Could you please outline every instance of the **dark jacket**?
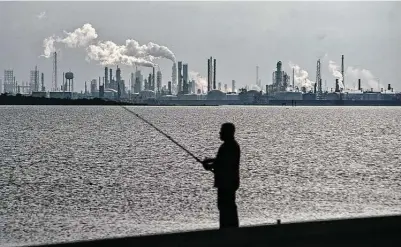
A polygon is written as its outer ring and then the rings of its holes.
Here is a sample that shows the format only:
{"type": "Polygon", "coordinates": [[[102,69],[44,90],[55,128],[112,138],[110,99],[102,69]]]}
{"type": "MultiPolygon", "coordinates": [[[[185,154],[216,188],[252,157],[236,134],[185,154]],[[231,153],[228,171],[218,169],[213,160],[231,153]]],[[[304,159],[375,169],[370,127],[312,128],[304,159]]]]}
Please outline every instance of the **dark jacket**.
{"type": "Polygon", "coordinates": [[[220,189],[225,189],[236,190],[239,188],[240,182],[239,165],[240,167],[240,148],[238,144],[235,140],[231,140],[223,143],[220,147],[217,154],[216,159],[213,164],[213,168],[215,176],[214,186],[220,189]]]}

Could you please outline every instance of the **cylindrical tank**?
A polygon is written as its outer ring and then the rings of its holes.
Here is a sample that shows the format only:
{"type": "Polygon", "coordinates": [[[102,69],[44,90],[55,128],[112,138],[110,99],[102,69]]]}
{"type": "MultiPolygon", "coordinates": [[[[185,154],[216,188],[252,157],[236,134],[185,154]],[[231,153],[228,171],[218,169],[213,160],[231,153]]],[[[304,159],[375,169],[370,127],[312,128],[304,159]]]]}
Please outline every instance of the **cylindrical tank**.
{"type": "Polygon", "coordinates": [[[74,78],[74,74],[72,72],[69,72],[65,73],[65,79],[70,80],[72,80],[74,78]]]}

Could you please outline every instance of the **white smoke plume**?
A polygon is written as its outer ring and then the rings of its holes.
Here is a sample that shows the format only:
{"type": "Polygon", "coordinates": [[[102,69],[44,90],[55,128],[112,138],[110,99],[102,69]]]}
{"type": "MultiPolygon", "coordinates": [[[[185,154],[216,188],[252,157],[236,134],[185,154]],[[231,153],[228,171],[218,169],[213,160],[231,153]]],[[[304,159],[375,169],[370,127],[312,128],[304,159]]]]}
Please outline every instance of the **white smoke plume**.
{"type": "Polygon", "coordinates": [[[378,78],[373,75],[371,71],[364,69],[355,68],[351,66],[348,66],[346,72],[346,78],[347,82],[352,82],[356,83],[360,78],[361,80],[362,88],[370,90],[372,87],[374,90],[379,89],[376,87],[382,88],[386,88],[383,84],[379,83],[378,78]]]}
{"type": "Polygon", "coordinates": [[[189,76],[191,80],[195,80],[196,86],[196,92],[199,88],[202,92],[207,92],[207,88],[208,84],[207,83],[207,79],[205,77],[201,76],[199,72],[191,71],[189,71],[189,76]]]}
{"type": "Polygon", "coordinates": [[[153,67],[157,65],[149,60],[154,60],[150,57],[146,57],[146,55],[136,52],[137,56],[133,56],[133,50],[128,48],[129,40],[127,40],[126,45],[118,45],[111,41],[99,42],[94,45],[90,45],[87,49],[87,57],[91,60],[98,61],[102,65],[113,65],[120,64],[131,65],[129,66],[135,65],[147,67],[153,67]]]}
{"type": "Polygon", "coordinates": [[[249,90],[252,90],[261,91],[261,88],[257,85],[251,85],[249,88],[249,90]]]}
{"type": "Polygon", "coordinates": [[[132,39],[126,40],[125,45],[118,45],[111,41],[98,41],[97,43],[93,43],[98,37],[96,30],[88,23],[79,28],[71,32],[64,31],[64,37],[51,36],[45,39],[43,43],[44,48],[44,53],[42,56],[49,58],[56,49],[55,46],[58,43],[62,43],[71,48],[85,48],[87,52],[86,60],[88,61],[92,60],[97,61],[102,65],[113,65],[117,64],[134,65],[149,67],[158,66],[154,62],[155,59],[165,58],[175,62],[176,59],[174,53],[169,48],[150,42],[145,45],[141,45],[136,41],[132,39]]]}
{"type": "Polygon", "coordinates": [[[51,56],[52,52],[56,51],[55,44],[58,43],[62,43],[71,48],[82,47],[86,47],[94,40],[98,37],[96,31],[91,24],[85,24],[82,28],[78,28],[72,32],[64,31],[64,37],[57,37],[54,35],[44,39],[43,43],[44,51],[43,57],[49,58],[51,56]]]}
{"type": "Polygon", "coordinates": [[[310,91],[313,87],[315,83],[315,82],[310,80],[308,72],[305,70],[301,69],[299,65],[295,64],[290,61],[289,64],[290,68],[293,69],[294,69],[294,84],[300,89],[303,87],[307,88],[306,89],[306,91],[310,91]]]}
{"type": "Polygon", "coordinates": [[[340,66],[337,65],[334,61],[330,60],[328,66],[329,70],[335,78],[339,80],[339,87],[340,89],[344,89],[343,81],[343,77],[340,70],[340,66]]]}
{"type": "Polygon", "coordinates": [[[93,28],[91,24],[87,23],[82,26],[82,28],[78,28],[72,32],[63,31],[66,37],[64,38],[58,38],[57,41],[58,42],[66,44],[67,46],[71,48],[82,47],[86,47],[94,40],[98,37],[98,34],[97,34],[95,29],[93,28]]]}
{"type": "Polygon", "coordinates": [[[52,53],[56,51],[54,43],[56,41],[54,36],[50,36],[52,37],[45,38],[43,42],[44,51],[43,57],[48,58],[50,57],[52,53]]]}

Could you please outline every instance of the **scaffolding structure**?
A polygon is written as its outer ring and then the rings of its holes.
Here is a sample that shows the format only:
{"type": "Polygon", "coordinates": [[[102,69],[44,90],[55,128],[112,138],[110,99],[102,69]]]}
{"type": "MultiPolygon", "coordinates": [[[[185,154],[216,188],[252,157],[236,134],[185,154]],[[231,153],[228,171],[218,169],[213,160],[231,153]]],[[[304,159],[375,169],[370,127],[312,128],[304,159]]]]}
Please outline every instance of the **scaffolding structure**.
{"type": "Polygon", "coordinates": [[[14,74],[12,69],[8,70],[4,70],[4,83],[3,81],[4,87],[4,92],[7,93],[14,94],[16,91],[16,86],[14,74]]]}
{"type": "Polygon", "coordinates": [[[324,98],[324,96],[322,88],[321,68],[321,63],[319,58],[317,61],[316,78],[317,87],[316,98],[318,100],[323,100],[324,98]]]}

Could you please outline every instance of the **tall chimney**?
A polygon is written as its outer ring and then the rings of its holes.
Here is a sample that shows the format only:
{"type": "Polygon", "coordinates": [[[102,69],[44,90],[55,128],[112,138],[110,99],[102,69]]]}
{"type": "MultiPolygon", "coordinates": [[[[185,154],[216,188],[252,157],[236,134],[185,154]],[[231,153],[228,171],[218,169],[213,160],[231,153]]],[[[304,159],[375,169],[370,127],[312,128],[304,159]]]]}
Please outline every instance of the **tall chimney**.
{"type": "Polygon", "coordinates": [[[341,69],[342,79],[342,83],[345,91],[345,84],[344,69],[344,55],[342,55],[342,62],[341,69]]]}
{"type": "Polygon", "coordinates": [[[148,86],[147,90],[151,90],[152,88],[152,84],[151,86],[152,82],[152,77],[151,79],[152,75],[153,74],[149,73],[148,80],[148,86]]]}
{"type": "Polygon", "coordinates": [[[358,79],[358,91],[361,91],[361,79],[358,79]]]}
{"type": "Polygon", "coordinates": [[[105,80],[104,84],[107,85],[106,87],[108,87],[108,68],[109,67],[105,67],[105,77],[104,75],[105,80]]]}
{"type": "Polygon", "coordinates": [[[213,89],[216,89],[216,59],[214,59],[214,63],[213,74],[213,89]]]}
{"type": "Polygon", "coordinates": [[[152,90],[155,91],[155,67],[153,67],[152,74],[152,90]]]}
{"type": "Polygon", "coordinates": [[[317,83],[316,81],[314,84],[314,93],[316,93],[317,83]]]}
{"type": "Polygon", "coordinates": [[[386,89],[391,90],[391,84],[388,84],[388,88],[386,89]]]}
{"type": "MultiPolygon", "coordinates": [[[[112,70],[110,67],[109,72],[110,72],[109,75],[109,80],[110,78],[109,83],[109,85],[112,81],[112,77],[113,79],[112,74],[112,70]]],[[[109,86],[110,88],[110,85],[109,86]]]]}
{"type": "Polygon", "coordinates": [[[211,73],[211,63],[209,58],[208,60],[208,73],[207,80],[208,86],[207,90],[208,92],[211,91],[211,75],[210,77],[211,73]]]}
{"type": "Polygon", "coordinates": [[[44,82],[44,73],[41,73],[41,91],[44,92],[45,91],[44,82]]]}
{"type": "MultiPolygon", "coordinates": [[[[66,86],[65,83],[65,79],[64,81],[65,77],[65,73],[63,71],[63,78],[62,91],[65,91],[66,86]]],[[[55,91],[57,90],[56,88],[55,91]]]]}

